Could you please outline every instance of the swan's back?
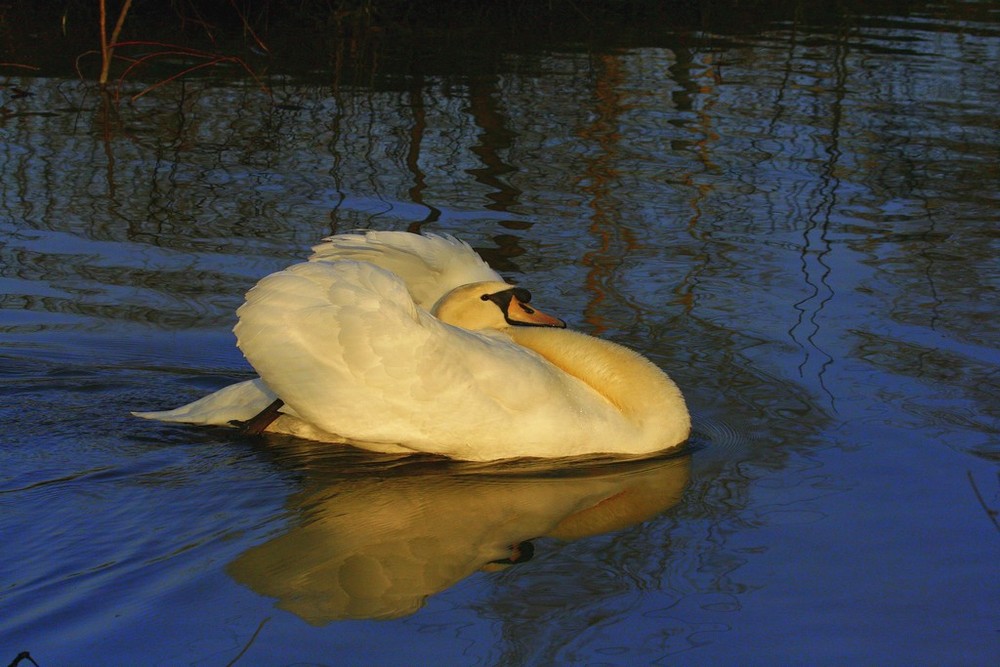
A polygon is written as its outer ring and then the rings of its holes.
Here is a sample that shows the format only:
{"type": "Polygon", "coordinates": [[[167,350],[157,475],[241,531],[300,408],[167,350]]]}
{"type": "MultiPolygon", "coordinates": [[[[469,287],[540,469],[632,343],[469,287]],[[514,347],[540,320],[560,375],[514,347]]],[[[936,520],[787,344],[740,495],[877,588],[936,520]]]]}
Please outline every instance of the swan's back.
{"type": "Polygon", "coordinates": [[[331,236],[314,247],[310,262],[329,262],[351,260],[371,263],[399,277],[403,282],[417,305],[429,311],[438,300],[453,289],[466,284],[503,280],[468,244],[451,236],[429,234],[419,235],[406,232],[367,231],[363,233],[331,236]]]}

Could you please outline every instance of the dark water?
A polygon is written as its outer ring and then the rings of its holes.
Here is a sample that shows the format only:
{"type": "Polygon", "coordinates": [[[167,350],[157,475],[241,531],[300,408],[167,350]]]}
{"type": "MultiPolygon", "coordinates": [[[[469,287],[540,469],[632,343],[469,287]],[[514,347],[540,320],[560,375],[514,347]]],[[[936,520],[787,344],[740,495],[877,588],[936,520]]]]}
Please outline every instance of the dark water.
{"type": "MultiPolygon", "coordinates": [[[[784,17],[737,30],[657,25],[647,38],[610,34],[601,49],[565,42],[484,55],[450,46],[429,63],[384,61],[365,85],[332,85],[327,72],[266,77],[273,99],[236,69],[213,68],[117,106],[105,104],[88,83],[0,68],[0,536],[0,661],[28,650],[40,664],[420,664],[503,665],[592,664],[992,664],[1000,655],[1000,538],[998,289],[1000,285],[1000,4],[955,2],[889,12],[784,17]],[[131,418],[128,411],[169,408],[251,374],[229,332],[244,292],[266,274],[303,258],[324,235],[357,227],[456,233],[573,326],[635,347],[668,371],[684,390],[696,422],[693,455],[626,464],[595,461],[488,466],[382,456],[288,440],[265,442],[131,418]],[[535,556],[511,567],[493,563],[529,548],[535,556]]],[[[151,82],[134,77],[124,88],[132,94],[151,82]]]]}

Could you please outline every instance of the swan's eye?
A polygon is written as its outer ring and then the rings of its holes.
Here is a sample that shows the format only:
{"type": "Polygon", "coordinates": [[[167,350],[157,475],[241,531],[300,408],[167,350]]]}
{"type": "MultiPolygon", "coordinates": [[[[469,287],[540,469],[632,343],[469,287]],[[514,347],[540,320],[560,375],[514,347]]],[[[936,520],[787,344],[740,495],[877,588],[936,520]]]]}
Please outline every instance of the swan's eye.
{"type": "Polygon", "coordinates": [[[484,294],[480,297],[482,301],[488,301],[491,299],[491,295],[487,294],[484,294]]]}

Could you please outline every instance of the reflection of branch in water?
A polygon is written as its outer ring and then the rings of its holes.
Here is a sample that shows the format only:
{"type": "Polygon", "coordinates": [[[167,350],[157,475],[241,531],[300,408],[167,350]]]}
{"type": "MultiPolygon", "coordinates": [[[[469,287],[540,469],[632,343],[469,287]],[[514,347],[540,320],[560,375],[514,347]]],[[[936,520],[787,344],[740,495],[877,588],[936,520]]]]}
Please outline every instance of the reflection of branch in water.
{"type": "Polygon", "coordinates": [[[406,168],[413,175],[413,184],[408,191],[411,201],[428,209],[428,215],[422,220],[413,222],[407,227],[407,231],[419,233],[423,225],[435,222],[441,217],[441,210],[425,202],[423,198],[423,192],[426,188],[425,174],[420,166],[420,159],[423,140],[427,125],[423,93],[425,84],[422,76],[413,76],[408,96],[409,107],[412,111],[413,117],[409,133],[409,141],[405,161],[406,168]]]}
{"type": "Polygon", "coordinates": [[[346,105],[339,93],[335,91],[334,98],[336,102],[335,109],[331,116],[329,123],[329,130],[333,139],[327,148],[333,163],[328,173],[333,183],[333,188],[337,195],[336,201],[328,213],[330,221],[330,234],[336,234],[340,232],[339,217],[339,210],[348,197],[344,187],[341,171],[344,158],[342,153],[338,148],[338,141],[344,131],[343,125],[345,120],[344,110],[346,105]]]}
{"type": "MultiPolygon", "coordinates": [[[[608,329],[605,316],[601,314],[602,304],[614,290],[614,278],[624,258],[637,247],[634,236],[629,229],[620,224],[620,213],[612,195],[620,175],[614,164],[619,160],[621,135],[619,128],[620,118],[629,108],[620,90],[625,82],[621,58],[615,55],[604,55],[597,58],[599,63],[594,90],[595,111],[593,123],[579,131],[580,139],[597,142],[598,150],[586,158],[581,188],[589,196],[590,218],[589,233],[599,242],[599,247],[583,256],[582,263],[588,267],[586,286],[591,298],[584,310],[584,319],[596,335],[608,329]]],[[[636,321],[642,315],[635,309],[632,316],[636,321]]]]}
{"type": "Polygon", "coordinates": [[[272,617],[266,617],[261,621],[252,635],[246,644],[242,649],[225,667],[232,667],[232,665],[236,664],[249,649],[257,638],[264,626],[270,619],[272,617]]]}
{"type": "MultiPolygon", "coordinates": [[[[1000,532],[1000,521],[998,521],[998,516],[1000,512],[989,507],[978,488],[973,477],[971,470],[968,470],[967,474],[970,484],[977,499],[996,529],[1000,532]]],[[[1000,473],[998,473],[998,480],[1000,480],[1000,473]]]]}
{"type": "Polygon", "coordinates": [[[102,143],[107,160],[106,165],[106,177],[108,189],[108,198],[114,201],[116,192],[115,181],[115,159],[112,147],[112,133],[113,120],[118,120],[117,112],[112,102],[110,93],[104,89],[100,97],[101,103],[100,124],[102,131],[102,143]]]}
{"type": "MultiPolygon", "coordinates": [[[[677,62],[669,69],[680,89],[672,96],[680,111],[692,111],[695,107],[695,100],[699,101],[696,124],[683,122],[681,127],[690,131],[697,138],[677,148],[690,151],[692,146],[699,162],[703,167],[702,173],[712,173],[719,170],[712,157],[713,146],[719,139],[719,133],[714,129],[712,110],[717,101],[719,80],[716,74],[714,60],[710,53],[701,58],[695,59],[695,52],[686,48],[678,47],[674,50],[677,62]]],[[[710,179],[701,180],[693,170],[680,176],[678,181],[691,191],[689,206],[691,212],[687,225],[690,235],[702,242],[698,254],[699,264],[692,263],[690,269],[674,290],[678,301],[683,304],[688,316],[694,316],[696,293],[702,274],[708,273],[714,260],[715,244],[709,233],[702,229],[702,205],[714,191],[714,181],[710,179]]]]}
{"type": "Polygon", "coordinates": [[[22,661],[26,660],[36,667],[39,667],[38,663],[32,658],[29,652],[23,651],[17,655],[8,667],[17,667],[22,661]]]}
{"type": "MultiPolygon", "coordinates": [[[[939,246],[942,233],[938,229],[938,219],[932,199],[933,195],[921,189],[915,189],[913,195],[921,204],[927,223],[927,228],[915,235],[916,247],[912,256],[915,265],[922,264],[922,274],[927,286],[930,299],[930,304],[928,316],[928,325],[931,330],[937,330],[937,325],[942,316],[942,308],[945,304],[945,300],[940,295],[934,276],[937,262],[933,251],[939,246]]],[[[907,160],[907,166],[912,167],[907,160]]],[[[943,233],[947,239],[947,232],[943,233]]]]}
{"type": "Polygon", "coordinates": [[[800,265],[804,280],[812,293],[792,306],[799,313],[796,322],[789,330],[789,334],[803,352],[804,357],[798,369],[802,377],[811,360],[813,350],[822,357],[816,376],[820,386],[829,398],[831,406],[835,409],[835,397],[826,387],[824,378],[826,370],[834,359],[818,345],[816,338],[820,331],[819,316],[836,294],[828,281],[832,270],[825,257],[833,251],[828,235],[833,213],[837,205],[841,182],[836,173],[842,153],[840,146],[840,135],[843,116],[843,103],[847,93],[846,46],[844,40],[836,40],[834,47],[834,98],[831,103],[829,139],[824,151],[826,155],[816,193],[819,199],[807,219],[807,224],[802,233],[803,243],[800,255],[800,265]],[[802,337],[798,332],[808,329],[802,337]]]}
{"type": "Polygon", "coordinates": [[[497,247],[476,247],[475,249],[490,266],[499,272],[522,272],[514,260],[527,252],[521,244],[521,238],[511,234],[495,234],[492,239],[497,247]]]}
{"type": "Polygon", "coordinates": [[[515,167],[504,161],[501,155],[502,151],[510,148],[514,134],[508,127],[507,119],[500,109],[498,103],[501,93],[497,86],[496,76],[489,77],[469,77],[469,110],[475,123],[482,131],[478,136],[478,143],[470,149],[481,161],[485,168],[467,170],[476,180],[494,190],[486,196],[493,202],[484,208],[505,212],[517,204],[522,191],[506,181],[505,175],[516,171],[515,167]]]}

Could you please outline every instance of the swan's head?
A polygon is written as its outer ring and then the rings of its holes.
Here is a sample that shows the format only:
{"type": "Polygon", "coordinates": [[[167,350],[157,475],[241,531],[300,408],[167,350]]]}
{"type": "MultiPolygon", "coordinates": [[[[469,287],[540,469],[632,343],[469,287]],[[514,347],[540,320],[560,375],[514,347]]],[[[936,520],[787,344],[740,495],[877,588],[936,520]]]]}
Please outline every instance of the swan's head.
{"type": "Polygon", "coordinates": [[[445,323],[471,330],[488,329],[501,329],[511,326],[535,326],[565,328],[566,324],[561,320],[530,307],[531,294],[528,290],[501,282],[482,282],[465,285],[454,289],[439,300],[432,309],[432,314],[445,323]]]}

